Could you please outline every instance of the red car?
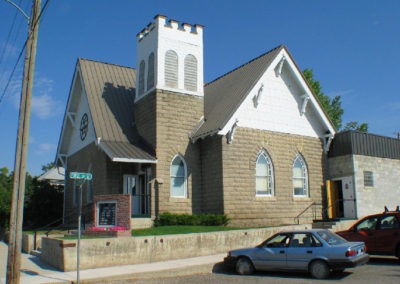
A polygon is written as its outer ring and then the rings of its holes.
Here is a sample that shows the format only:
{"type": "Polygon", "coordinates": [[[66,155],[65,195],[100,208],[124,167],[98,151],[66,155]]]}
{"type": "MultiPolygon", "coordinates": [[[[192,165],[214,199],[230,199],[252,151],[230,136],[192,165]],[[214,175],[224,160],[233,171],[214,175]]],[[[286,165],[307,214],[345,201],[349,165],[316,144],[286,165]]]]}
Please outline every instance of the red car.
{"type": "Polygon", "coordinates": [[[393,255],[400,258],[400,211],[398,206],[395,211],[389,211],[386,206],[383,213],[372,215],[365,217],[356,223],[349,229],[345,231],[336,232],[337,234],[350,241],[363,241],[366,246],[368,254],[377,255],[393,255]]]}

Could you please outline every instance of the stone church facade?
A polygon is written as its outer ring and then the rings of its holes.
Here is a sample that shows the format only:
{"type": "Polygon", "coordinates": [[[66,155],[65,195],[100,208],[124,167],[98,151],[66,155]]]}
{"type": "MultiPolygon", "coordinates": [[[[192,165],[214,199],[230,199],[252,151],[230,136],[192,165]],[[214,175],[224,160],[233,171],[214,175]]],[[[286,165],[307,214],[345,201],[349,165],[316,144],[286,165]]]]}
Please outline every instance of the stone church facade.
{"type": "Polygon", "coordinates": [[[75,221],[79,194],[82,194],[83,209],[90,224],[93,214],[93,196],[123,194],[131,195],[132,217],[153,219],[163,212],[196,214],[201,213],[227,214],[233,226],[258,226],[300,223],[308,223],[314,218],[322,218],[326,195],[325,189],[327,154],[336,130],[319,103],[288,50],[285,46],[279,46],[244,64],[209,83],[203,84],[203,26],[175,22],[159,15],[138,34],[137,69],[84,59],[78,59],[64,118],[57,153],[57,164],[66,168],[66,184],[64,208],[64,222],[69,223],[75,221]],[[70,172],[90,172],[94,178],[84,183],[81,192],[76,180],[68,178],[70,172]]]}

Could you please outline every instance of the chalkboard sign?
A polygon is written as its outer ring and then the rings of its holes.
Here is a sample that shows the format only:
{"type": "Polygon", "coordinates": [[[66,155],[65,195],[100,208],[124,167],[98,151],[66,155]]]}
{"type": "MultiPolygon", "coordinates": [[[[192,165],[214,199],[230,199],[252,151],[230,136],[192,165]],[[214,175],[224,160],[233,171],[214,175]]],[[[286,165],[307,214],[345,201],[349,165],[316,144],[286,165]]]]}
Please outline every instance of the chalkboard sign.
{"type": "Polygon", "coordinates": [[[116,202],[100,202],[102,203],[98,203],[98,217],[99,215],[98,221],[98,225],[101,226],[115,226],[116,224],[116,202]]]}

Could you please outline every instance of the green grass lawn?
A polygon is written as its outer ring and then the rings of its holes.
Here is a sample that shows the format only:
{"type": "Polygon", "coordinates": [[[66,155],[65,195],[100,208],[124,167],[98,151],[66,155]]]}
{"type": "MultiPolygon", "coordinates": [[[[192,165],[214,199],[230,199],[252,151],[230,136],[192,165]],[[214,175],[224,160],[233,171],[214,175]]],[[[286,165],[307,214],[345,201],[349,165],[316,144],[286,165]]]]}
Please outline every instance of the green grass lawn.
{"type": "MultiPolygon", "coordinates": [[[[219,226],[207,226],[178,225],[174,226],[162,226],[143,229],[132,229],[132,237],[145,236],[165,235],[178,234],[202,233],[211,232],[224,231],[246,229],[246,228],[233,227],[219,226]]],[[[59,239],[70,240],[77,239],[77,235],[69,236],[60,237],[59,239]]],[[[104,238],[106,236],[84,236],[83,234],[82,239],[100,238],[104,238]]],[[[25,231],[24,233],[34,234],[34,231],[25,231]]],[[[39,231],[38,233],[44,233],[44,231],[39,231]]]]}
{"type": "Polygon", "coordinates": [[[163,235],[178,234],[201,233],[208,232],[225,231],[243,229],[245,228],[228,227],[224,226],[161,226],[159,227],[155,227],[143,229],[136,229],[132,230],[132,236],[142,236],[163,235]]]}

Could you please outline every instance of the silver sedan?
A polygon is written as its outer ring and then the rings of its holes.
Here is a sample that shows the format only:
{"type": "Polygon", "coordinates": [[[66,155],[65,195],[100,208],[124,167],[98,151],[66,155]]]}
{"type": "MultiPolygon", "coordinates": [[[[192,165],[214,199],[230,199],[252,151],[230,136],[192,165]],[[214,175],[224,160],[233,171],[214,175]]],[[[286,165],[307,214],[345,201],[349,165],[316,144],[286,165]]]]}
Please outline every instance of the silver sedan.
{"type": "Polygon", "coordinates": [[[347,268],[365,264],[369,261],[369,256],[365,250],[365,246],[363,242],[349,242],[329,230],[317,229],[310,230],[301,230],[280,232],[274,235],[259,245],[253,248],[248,248],[229,251],[227,257],[224,258],[224,264],[235,267],[237,273],[242,275],[254,273],[257,270],[280,270],[307,271],[314,277],[320,279],[329,277],[331,271],[342,271],[347,268]]]}

